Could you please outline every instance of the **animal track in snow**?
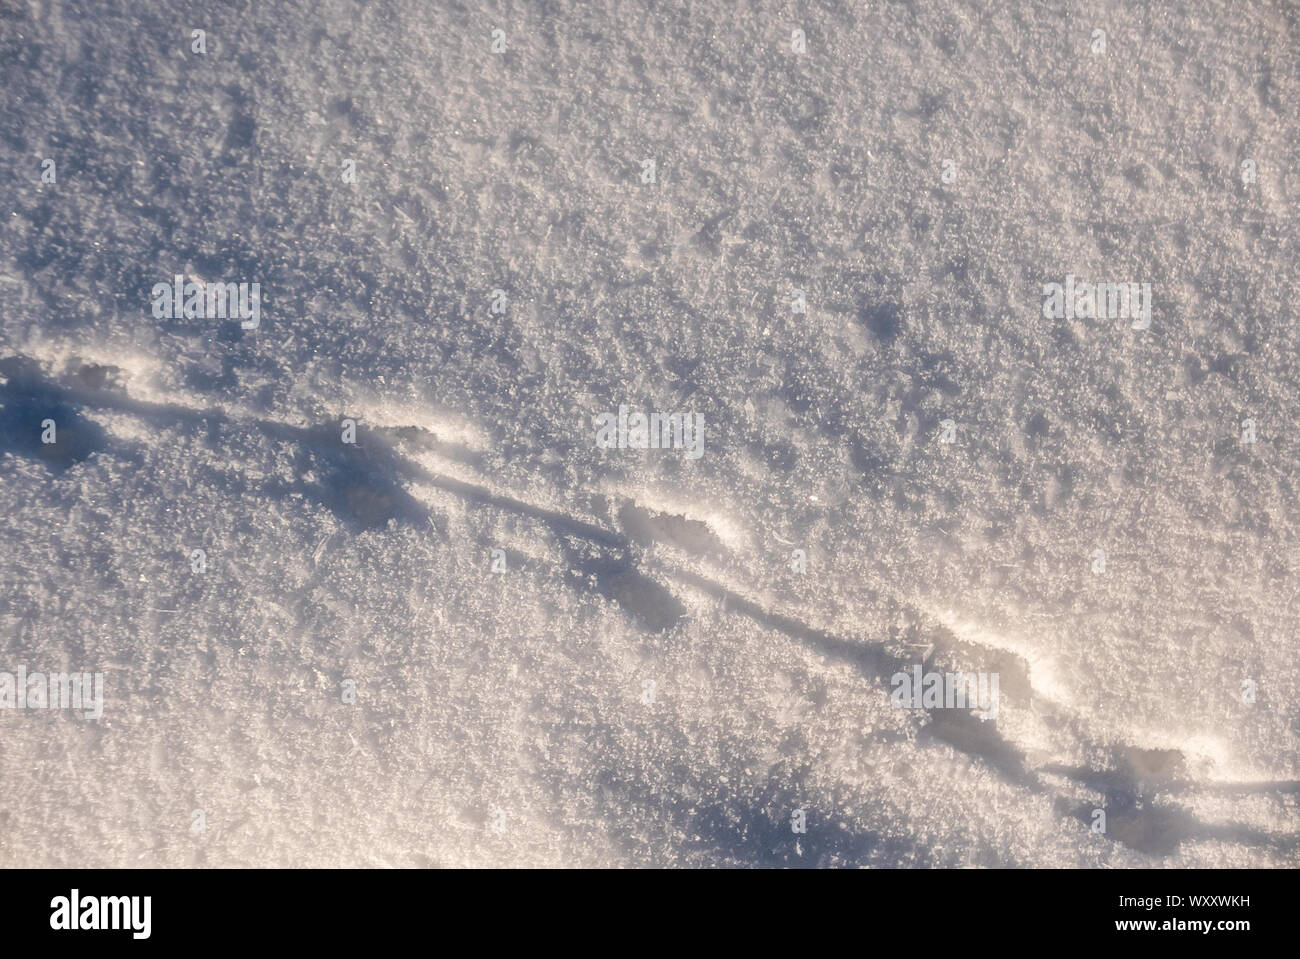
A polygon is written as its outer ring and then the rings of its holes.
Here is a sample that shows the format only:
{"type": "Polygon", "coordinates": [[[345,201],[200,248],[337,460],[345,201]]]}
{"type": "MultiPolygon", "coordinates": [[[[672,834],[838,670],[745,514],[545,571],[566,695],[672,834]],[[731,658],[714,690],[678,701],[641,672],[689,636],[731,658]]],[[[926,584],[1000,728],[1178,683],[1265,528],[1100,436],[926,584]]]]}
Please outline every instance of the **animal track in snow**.
{"type": "MultiPolygon", "coordinates": [[[[112,446],[112,439],[85,414],[97,409],[127,414],[162,426],[249,428],[299,448],[314,463],[313,477],[287,488],[265,483],[262,495],[302,492],[332,510],[352,531],[382,530],[391,520],[427,528],[431,507],[417,495],[420,484],[451,493],[473,504],[537,520],[560,540],[574,589],[592,590],[617,604],[652,634],[674,628],[687,614],[687,607],[666,583],[722,601],[727,610],[800,643],[831,660],[851,666],[888,694],[890,676],[918,662],[895,635],[845,637],[810,625],[814,616],[764,605],[723,574],[645,558],[643,547],[658,543],[694,559],[726,559],[729,547],[708,523],[625,499],[614,513],[617,529],[498,490],[485,483],[435,472],[422,463],[417,451],[431,451],[473,469],[473,457],[483,451],[484,437],[465,429],[431,429],[390,419],[380,426],[359,425],[358,450],[344,447],[333,424],[310,427],[253,415],[245,409],[132,397],[129,379],[118,383],[111,366],[83,364],[60,382],[47,376],[38,363],[22,355],[0,359],[0,432],[10,453],[38,458],[58,472],[112,446]],[[62,420],[58,442],[49,450],[30,440],[31,430],[48,414],[62,420]],[[402,453],[403,446],[414,446],[416,455],[402,453]]],[[[955,615],[894,594],[893,600],[923,623],[927,667],[942,671],[954,660],[1000,671],[1008,707],[1035,713],[1058,730],[1073,730],[1078,753],[1110,757],[1100,769],[1026,757],[1034,745],[1018,743],[965,710],[928,710],[921,729],[923,738],[946,744],[1023,788],[1052,797],[1058,813],[1088,825],[1095,804],[1073,798],[1078,787],[1102,795],[1112,827],[1106,835],[1132,848],[1155,855],[1172,854],[1185,839],[1221,839],[1291,855],[1300,843],[1296,836],[1200,822],[1171,798],[1206,794],[1288,796],[1300,792],[1300,783],[1288,780],[1230,783],[1191,780],[1182,751],[1095,740],[1086,732],[1086,720],[1051,679],[1050,667],[1022,648],[955,615]],[[1053,785],[1064,779],[1070,790],[1053,785]]]]}

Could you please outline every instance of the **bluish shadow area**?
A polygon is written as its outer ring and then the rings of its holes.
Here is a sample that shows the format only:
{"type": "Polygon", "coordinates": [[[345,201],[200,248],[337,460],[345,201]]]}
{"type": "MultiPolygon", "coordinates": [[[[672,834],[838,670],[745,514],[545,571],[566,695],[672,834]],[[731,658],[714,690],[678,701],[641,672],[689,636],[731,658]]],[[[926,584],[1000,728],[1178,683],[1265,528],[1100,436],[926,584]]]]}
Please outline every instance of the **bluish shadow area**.
{"type": "Polygon", "coordinates": [[[911,841],[899,836],[884,836],[872,831],[854,832],[837,823],[826,822],[820,809],[804,809],[804,833],[793,832],[792,813],[800,807],[796,797],[790,795],[754,797],[758,801],[738,799],[715,803],[699,811],[690,824],[694,847],[710,851],[724,863],[743,867],[800,869],[871,866],[882,868],[930,866],[929,857],[911,841]]]}
{"type": "Polygon", "coordinates": [[[686,613],[686,608],[674,594],[653,579],[639,572],[625,550],[613,550],[564,536],[561,541],[569,571],[565,578],[572,587],[581,591],[592,590],[617,603],[640,625],[651,632],[660,633],[675,625],[686,613]]]}
{"type": "Polygon", "coordinates": [[[901,307],[893,302],[864,302],[860,304],[858,311],[858,320],[883,347],[892,346],[902,329],[903,315],[901,307]]]}
{"type": "Polygon", "coordinates": [[[10,453],[39,461],[57,474],[107,447],[107,436],[101,428],[81,416],[75,406],[65,401],[60,392],[45,383],[34,363],[21,357],[0,359],[0,374],[7,380],[0,388],[0,453],[10,453]],[[46,443],[42,436],[49,436],[54,442],[46,443]]]}
{"type": "Polygon", "coordinates": [[[1245,826],[1201,822],[1182,807],[1160,800],[1191,792],[1219,795],[1283,795],[1300,793],[1300,782],[1290,781],[1202,784],[1186,780],[1182,755],[1176,751],[1120,750],[1111,759],[1111,767],[1102,770],[1058,765],[1045,766],[1043,771],[1068,777],[1101,794],[1101,802],[1077,804],[1066,797],[1058,797],[1054,804],[1057,813],[1079,821],[1091,829],[1097,807],[1106,810],[1105,836],[1132,849],[1158,858],[1175,854],[1185,841],[1219,841],[1246,847],[1264,849],[1284,858],[1294,856],[1300,847],[1300,836],[1272,834],[1245,826]]]}
{"type": "Polygon", "coordinates": [[[326,426],[303,432],[297,439],[300,445],[294,458],[294,466],[297,480],[287,492],[296,491],[330,509],[353,532],[385,528],[392,520],[421,527],[427,520],[428,510],[401,487],[391,474],[368,458],[367,447],[378,445],[379,440],[358,428],[356,444],[344,444],[334,426],[326,426]]]}
{"type": "MultiPolygon", "coordinates": [[[[765,781],[748,788],[716,779],[717,769],[703,773],[687,760],[675,759],[665,765],[639,769],[636,775],[612,765],[601,775],[597,784],[628,817],[614,817],[608,825],[630,861],[641,866],[687,865],[693,868],[781,868],[785,869],[934,867],[945,864],[937,853],[902,827],[888,835],[869,829],[855,829],[842,820],[832,818],[827,811],[841,809],[849,801],[846,797],[808,796],[799,787],[808,770],[785,764],[765,781]],[[692,784],[699,797],[687,800],[677,790],[692,784]],[[796,822],[804,831],[795,833],[796,822]],[[796,809],[804,814],[796,820],[796,809]]],[[[683,758],[691,752],[679,729],[664,733],[678,740],[683,758]]]]}

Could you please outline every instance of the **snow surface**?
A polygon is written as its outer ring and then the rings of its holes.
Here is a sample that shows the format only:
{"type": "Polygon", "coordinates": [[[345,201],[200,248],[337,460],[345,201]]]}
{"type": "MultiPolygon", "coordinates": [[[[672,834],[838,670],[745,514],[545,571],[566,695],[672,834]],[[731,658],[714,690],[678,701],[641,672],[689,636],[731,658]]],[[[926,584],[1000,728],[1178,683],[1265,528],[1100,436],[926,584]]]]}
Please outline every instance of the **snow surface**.
{"type": "Polygon", "coordinates": [[[1297,653],[1297,201],[1300,197],[1300,15],[1290,2],[534,2],[7,2],[0,4],[0,516],[0,669],[103,671],[107,694],[98,723],[64,710],[0,710],[0,865],[1286,866],[1300,858],[1300,660],[1297,653]],[[891,706],[890,675],[918,664],[1000,673],[998,720],[891,706]],[[1153,284],[1154,322],[1044,319],[1042,286],[1066,276],[1153,284]],[[153,318],[150,289],[176,275],[262,284],[261,322],[153,318]],[[617,407],[702,414],[705,454],[596,448],[592,418],[617,407]],[[46,416],[59,423],[57,444],[39,441],[46,416]],[[357,445],[341,443],[342,419],[357,421],[357,445]]]}

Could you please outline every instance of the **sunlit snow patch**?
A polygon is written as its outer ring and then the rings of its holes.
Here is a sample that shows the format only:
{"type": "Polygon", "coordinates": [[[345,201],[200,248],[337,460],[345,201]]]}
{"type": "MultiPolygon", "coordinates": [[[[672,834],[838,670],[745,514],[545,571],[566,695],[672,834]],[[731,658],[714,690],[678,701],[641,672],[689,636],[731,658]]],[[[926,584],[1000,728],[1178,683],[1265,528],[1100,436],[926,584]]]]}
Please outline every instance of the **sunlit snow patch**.
{"type": "Polygon", "coordinates": [[[953,611],[927,607],[926,612],[933,616],[963,642],[982,647],[1010,652],[1020,657],[1027,665],[1029,682],[1034,694],[1061,705],[1069,705],[1072,701],[1069,691],[1060,680],[1053,659],[1043,654],[1024,640],[993,632],[960,616],[953,611]]]}

